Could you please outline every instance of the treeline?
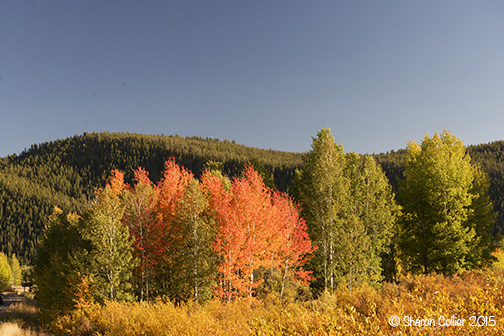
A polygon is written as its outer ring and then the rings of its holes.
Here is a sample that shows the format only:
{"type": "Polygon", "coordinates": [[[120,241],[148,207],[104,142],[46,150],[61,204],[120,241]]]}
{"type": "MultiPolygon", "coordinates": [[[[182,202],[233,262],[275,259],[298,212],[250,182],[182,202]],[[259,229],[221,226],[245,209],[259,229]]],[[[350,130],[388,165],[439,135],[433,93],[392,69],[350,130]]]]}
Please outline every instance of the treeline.
{"type": "MultiPolygon", "coordinates": [[[[133,170],[142,167],[149,171],[151,180],[156,183],[161,179],[164,163],[170,157],[174,157],[178,163],[192,171],[198,179],[205,164],[211,161],[218,165],[222,164],[223,173],[231,177],[239,176],[244,164],[252,161],[268,186],[283,191],[292,191],[292,183],[296,170],[302,167],[303,154],[258,149],[236,144],[232,141],[195,137],[163,136],[117,133],[87,133],[70,138],[33,145],[19,155],[13,155],[0,159],[0,250],[8,255],[16,254],[22,264],[31,264],[45,226],[54,206],[66,211],[82,212],[94,197],[94,189],[105,185],[105,180],[113,169],[124,171],[126,183],[133,183],[133,170]]],[[[504,140],[487,144],[467,147],[473,164],[478,165],[490,178],[489,194],[497,214],[493,231],[495,235],[504,233],[504,140]]],[[[372,156],[382,167],[392,186],[393,192],[397,194],[399,182],[403,177],[406,149],[372,156]]]]}
{"type": "Polygon", "coordinates": [[[122,171],[113,170],[105,186],[97,191],[94,199],[81,214],[69,213],[57,209],[52,217],[37,255],[34,272],[38,299],[44,315],[50,319],[97,302],[169,299],[174,302],[203,301],[216,297],[228,301],[245,300],[250,302],[271,296],[303,300],[344,289],[351,292],[364,285],[377,286],[385,280],[396,281],[403,275],[435,273],[449,275],[490,266],[495,260],[493,254],[500,243],[491,233],[496,218],[488,194],[489,176],[472,163],[462,142],[448,131],[424,138],[421,144],[410,142],[406,151],[404,174],[395,196],[383,170],[372,157],[344,152],[342,145],[336,143],[329,129],[324,127],[313,140],[312,149],[304,156],[302,168],[296,172],[292,190],[293,196],[266,186],[264,180],[251,164],[246,164],[239,177],[229,178],[223,173],[221,164],[209,161],[198,180],[192,172],[176,163],[174,158],[166,160],[160,181],[153,182],[144,168],[134,170],[133,183],[126,183],[122,171]]]}
{"type": "Polygon", "coordinates": [[[165,161],[170,157],[174,157],[178,163],[194,172],[195,176],[199,177],[205,164],[211,161],[222,165],[223,172],[229,176],[238,176],[246,162],[253,162],[268,186],[284,191],[288,189],[294,176],[294,172],[301,164],[301,154],[259,149],[236,144],[232,141],[196,137],[164,136],[112,133],[84,133],[83,135],[41,144],[35,144],[19,155],[13,155],[0,159],[0,250],[8,255],[16,253],[23,264],[31,264],[41,235],[54,206],[58,207],[65,211],[82,211],[93,198],[95,188],[104,186],[105,180],[113,169],[124,171],[126,183],[131,183],[134,177],[133,170],[141,166],[150,172],[150,177],[155,183],[161,179],[165,161]]]}
{"type": "Polygon", "coordinates": [[[173,158],[166,161],[161,181],[154,185],[143,168],[134,171],[134,185],[125,184],[122,172],[114,170],[105,187],[96,192],[96,199],[83,214],[65,213],[58,209],[53,214],[36,259],[35,268],[35,282],[37,286],[37,299],[45,316],[49,319],[94,302],[103,303],[108,300],[126,301],[165,298],[178,302],[192,300],[201,302],[216,296],[228,301],[240,299],[251,301],[272,291],[278,292],[281,299],[287,293],[308,284],[310,273],[303,269],[313,249],[304,221],[300,216],[295,202],[285,193],[268,188],[252,165],[246,165],[242,177],[230,179],[217,170],[208,167],[198,181],[189,170],[177,165],[173,158]]]}

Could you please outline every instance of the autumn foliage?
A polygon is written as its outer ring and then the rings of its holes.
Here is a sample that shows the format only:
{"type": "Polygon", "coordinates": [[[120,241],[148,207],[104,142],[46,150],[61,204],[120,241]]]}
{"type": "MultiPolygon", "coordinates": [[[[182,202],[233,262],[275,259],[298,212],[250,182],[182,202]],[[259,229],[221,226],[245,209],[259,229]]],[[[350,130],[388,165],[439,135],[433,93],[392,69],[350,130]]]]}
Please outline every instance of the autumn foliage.
{"type": "Polygon", "coordinates": [[[161,228],[161,223],[157,218],[156,212],[158,196],[148,176],[148,172],[141,168],[134,171],[135,181],[135,187],[129,189],[129,195],[123,221],[130,228],[130,234],[133,239],[134,255],[139,261],[139,265],[134,272],[134,278],[138,291],[139,300],[142,301],[149,296],[149,288],[150,278],[154,268],[157,264],[157,256],[161,250],[160,248],[161,244],[158,239],[161,228]]]}
{"type": "MultiPolygon", "coordinates": [[[[464,272],[462,268],[439,275],[410,276],[400,238],[406,235],[395,221],[401,213],[384,173],[371,158],[343,152],[342,146],[336,144],[328,129],[322,129],[293,187],[297,202],[287,194],[269,187],[268,176],[251,164],[246,164],[240,176],[231,179],[224,175],[221,165],[210,161],[198,179],[172,158],[167,160],[159,180],[154,183],[145,169],[136,168],[132,184],[125,183],[123,172],[113,170],[104,187],[97,191],[95,200],[82,215],[57,213],[52,217],[35,266],[35,281],[38,287],[37,298],[44,316],[51,317],[55,334],[110,335],[206,334],[220,330],[226,335],[273,334],[382,335],[480,333],[481,328],[416,329],[404,323],[394,327],[388,320],[393,315],[424,319],[484,316],[494,329],[484,328],[484,334],[497,334],[503,331],[503,299],[502,251],[497,251],[495,256],[500,262],[493,271],[464,272]],[[384,272],[392,282],[381,282],[384,272]]],[[[491,204],[483,194],[467,213],[482,220],[476,226],[482,233],[493,217],[485,215],[491,204]]],[[[479,257],[496,247],[482,234],[482,239],[469,243],[473,265],[480,267],[490,264],[491,259],[478,264],[479,257]]],[[[486,189],[486,180],[482,178],[480,189],[486,189]]],[[[448,241],[446,251],[455,249],[448,241]]]]}
{"type": "Polygon", "coordinates": [[[398,283],[386,283],[377,288],[362,286],[351,292],[340,288],[333,293],[325,292],[319,299],[302,302],[280,302],[272,300],[250,305],[244,299],[226,303],[214,298],[201,306],[192,302],[176,305],[170,302],[143,303],[121,303],[110,301],[104,306],[94,305],[75,312],[58,320],[53,326],[54,335],[96,335],[115,336],[146,335],[356,335],[502,335],[504,331],[504,316],[502,308],[504,304],[504,274],[500,271],[472,271],[449,277],[441,275],[411,276],[401,278],[398,283]],[[389,325],[389,318],[394,315],[399,316],[403,321],[406,316],[416,319],[435,319],[436,326],[408,326],[403,323],[396,327],[389,325]],[[462,326],[442,326],[437,323],[441,317],[466,319],[462,326]],[[477,317],[482,317],[478,324],[477,317]]]}
{"type": "Polygon", "coordinates": [[[217,171],[206,169],[199,183],[190,171],[178,165],[173,158],[166,161],[162,178],[157,184],[151,183],[147,171],[141,168],[134,171],[134,184],[130,186],[124,183],[122,173],[114,170],[107,183],[113,198],[121,194],[124,201],[123,223],[128,227],[138,265],[133,273],[136,295],[140,301],[165,295],[179,302],[192,298],[198,301],[209,297],[209,292],[228,301],[244,297],[251,301],[257,296],[257,288],[264,280],[264,274],[276,272],[281,275],[280,298],[283,294],[286,281],[307,285],[311,274],[303,268],[314,249],[306,231],[306,222],[300,217],[298,206],[288,195],[266,187],[262,178],[252,165],[246,165],[242,177],[230,180],[217,171]]]}
{"type": "Polygon", "coordinates": [[[253,297],[255,289],[260,285],[261,280],[257,278],[257,272],[261,269],[275,268],[283,272],[283,282],[287,276],[302,282],[309,280],[309,273],[300,268],[307,262],[306,258],[313,250],[310,240],[306,232],[306,224],[303,219],[299,217],[299,212],[295,204],[288,195],[270,190],[265,186],[261,177],[249,164],[244,170],[244,177],[233,179],[229,188],[225,186],[223,179],[209,171],[205,172],[202,178],[202,185],[209,198],[210,210],[216,217],[217,235],[213,247],[219,257],[219,270],[218,284],[215,288],[215,294],[229,301],[234,298],[253,297]]]}

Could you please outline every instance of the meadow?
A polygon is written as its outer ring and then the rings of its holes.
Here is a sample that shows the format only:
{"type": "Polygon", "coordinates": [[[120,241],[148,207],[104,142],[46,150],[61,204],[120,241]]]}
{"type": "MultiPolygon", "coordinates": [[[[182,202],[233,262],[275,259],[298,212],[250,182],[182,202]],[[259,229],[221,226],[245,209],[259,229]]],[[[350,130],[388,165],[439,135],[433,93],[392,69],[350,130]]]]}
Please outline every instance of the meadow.
{"type": "Polygon", "coordinates": [[[319,299],[303,301],[281,301],[274,293],[263,300],[250,304],[245,300],[239,300],[228,303],[219,299],[213,299],[202,304],[191,302],[176,305],[169,301],[159,301],[151,303],[120,303],[111,301],[103,305],[91,304],[59,319],[51,325],[51,331],[56,335],[97,335],[110,336],[141,335],[338,335],[502,335],[504,331],[504,273],[501,269],[460,273],[450,277],[439,275],[408,276],[400,279],[398,283],[385,283],[376,288],[363,286],[351,291],[343,287],[332,293],[324,293],[319,299]],[[413,320],[435,320],[434,326],[415,326],[413,322],[406,320],[407,315],[413,320]],[[394,315],[400,317],[401,323],[396,328],[389,325],[389,318],[394,315]],[[461,326],[447,326],[453,318],[466,321],[461,326]]]}

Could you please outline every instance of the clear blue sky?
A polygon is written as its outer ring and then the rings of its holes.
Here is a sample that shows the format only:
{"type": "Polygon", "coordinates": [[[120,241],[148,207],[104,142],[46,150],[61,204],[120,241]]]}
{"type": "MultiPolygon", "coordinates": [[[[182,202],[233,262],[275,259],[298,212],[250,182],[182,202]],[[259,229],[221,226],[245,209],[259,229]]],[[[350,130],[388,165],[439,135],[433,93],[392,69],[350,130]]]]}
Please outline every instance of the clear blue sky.
{"type": "Polygon", "coordinates": [[[136,1],[120,0],[44,1],[0,0],[0,156],[21,152],[32,144],[94,131],[192,135],[232,140],[250,146],[302,152],[310,149],[311,137],[324,126],[330,127],[336,139],[346,150],[361,153],[384,152],[405,147],[409,139],[420,140],[423,134],[448,129],[469,145],[504,139],[504,1],[349,1],[256,1],[207,1],[136,1]]]}

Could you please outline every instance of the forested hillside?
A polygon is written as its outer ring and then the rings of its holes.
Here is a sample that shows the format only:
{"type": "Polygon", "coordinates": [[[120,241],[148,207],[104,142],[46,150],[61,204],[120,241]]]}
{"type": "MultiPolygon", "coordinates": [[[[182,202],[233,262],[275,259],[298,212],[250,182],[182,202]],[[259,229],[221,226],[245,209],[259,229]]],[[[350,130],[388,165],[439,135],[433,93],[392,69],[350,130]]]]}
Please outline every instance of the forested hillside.
{"type": "Polygon", "coordinates": [[[150,172],[150,178],[155,182],[159,181],[166,160],[171,157],[175,157],[176,162],[189,169],[198,177],[203,167],[210,162],[223,163],[223,172],[230,176],[236,176],[240,174],[245,162],[253,162],[266,181],[275,185],[280,190],[286,191],[290,185],[296,168],[301,166],[302,154],[259,149],[236,144],[231,141],[196,137],[186,138],[178,136],[162,136],[116,133],[84,133],[83,135],[34,145],[19,155],[13,155],[0,159],[0,249],[8,255],[16,253],[23,264],[31,262],[41,233],[55,205],[66,211],[80,211],[94,196],[94,190],[105,185],[105,178],[109,176],[112,169],[118,169],[125,172],[125,182],[132,182],[134,168],[143,167],[150,172]]]}
{"type": "MultiPolygon", "coordinates": [[[[313,139],[311,150],[302,155],[302,166],[295,174],[289,194],[268,187],[260,173],[250,164],[245,164],[238,178],[230,178],[223,174],[223,165],[214,163],[207,165],[197,180],[191,171],[177,163],[175,158],[167,158],[159,182],[152,182],[147,169],[134,169],[132,183],[125,183],[123,171],[113,170],[86,209],[78,214],[55,210],[38,248],[33,270],[33,280],[37,287],[36,295],[43,320],[50,324],[62,326],[61,321],[75,319],[82,309],[96,304],[103,313],[110,301],[128,308],[131,301],[146,302],[145,307],[156,305],[160,298],[181,306],[220,302],[244,302],[250,307],[276,302],[289,310],[289,303],[297,302],[303,304],[345,291],[349,295],[370,287],[382,288],[416,275],[442,274],[448,277],[457,277],[464,273],[481,274],[482,270],[494,267],[502,252],[497,248],[500,241],[491,235],[496,217],[488,194],[490,179],[470,158],[462,141],[446,130],[431,137],[425,135],[421,143],[410,142],[407,147],[402,180],[396,198],[384,172],[373,157],[344,152],[343,146],[337,144],[329,128],[323,128],[313,139]]],[[[337,307],[351,307],[337,297],[337,307]]],[[[359,295],[365,301],[376,294],[359,295]]],[[[492,288],[491,296],[503,297],[492,288]]],[[[495,310],[485,310],[494,319],[495,310]]],[[[330,327],[335,330],[339,320],[330,327]]],[[[374,334],[381,328],[373,327],[374,334]]]]}
{"type": "MultiPolygon", "coordinates": [[[[39,237],[55,205],[66,211],[81,211],[94,197],[94,189],[105,186],[105,178],[109,176],[112,169],[119,169],[125,173],[125,181],[131,183],[134,168],[145,167],[154,183],[160,180],[165,161],[170,157],[174,157],[176,162],[189,169],[199,178],[202,168],[210,162],[222,162],[224,174],[232,177],[240,175],[245,163],[251,161],[269,186],[275,185],[279,190],[289,191],[296,169],[301,167],[303,154],[259,149],[236,144],[230,141],[197,137],[185,138],[178,136],[143,135],[122,133],[86,133],[69,138],[33,145],[19,155],[13,155],[0,159],[0,251],[9,255],[13,253],[17,254],[22,264],[30,263],[35,252],[39,237]]],[[[468,152],[474,162],[490,176],[490,195],[498,215],[494,233],[504,233],[504,140],[491,143],[468,147],[468,152]]],[[[405,149],[373,156],[381,164],[395,192],[404,170],[405,149]]]]}

